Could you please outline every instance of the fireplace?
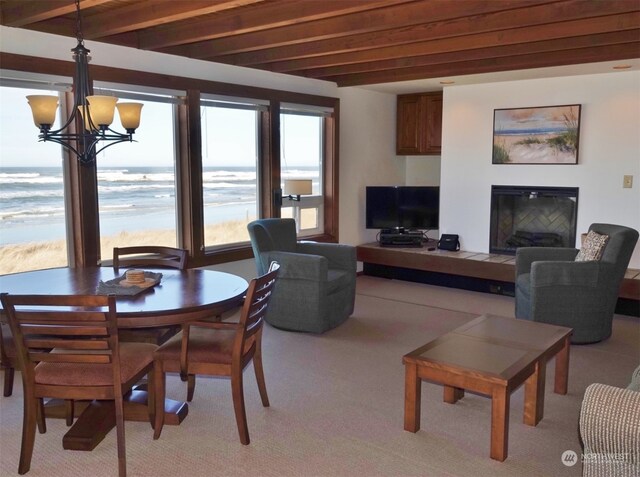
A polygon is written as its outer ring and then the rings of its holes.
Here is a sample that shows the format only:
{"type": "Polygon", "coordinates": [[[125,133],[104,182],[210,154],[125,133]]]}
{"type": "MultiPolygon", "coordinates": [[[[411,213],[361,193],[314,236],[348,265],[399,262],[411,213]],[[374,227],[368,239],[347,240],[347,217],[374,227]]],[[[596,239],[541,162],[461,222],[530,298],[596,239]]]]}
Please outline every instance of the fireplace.
{"type": "Polygon", "coordinates": [[[515,254],[516,248],[524,246],[567,247],[575,247],[576,237],[576,225],[578,198],[578,188],[568,187],[492,186],[491,197],[490,253],[499,253],[515,254]]]}

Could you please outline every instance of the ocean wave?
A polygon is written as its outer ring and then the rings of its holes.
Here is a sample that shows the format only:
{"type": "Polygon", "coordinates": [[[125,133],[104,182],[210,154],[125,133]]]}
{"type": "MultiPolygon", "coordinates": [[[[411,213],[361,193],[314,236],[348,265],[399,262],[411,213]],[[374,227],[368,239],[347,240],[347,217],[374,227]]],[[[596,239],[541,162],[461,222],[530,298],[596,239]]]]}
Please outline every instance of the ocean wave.
{"type": "Polygon", "coordinates": [[[175,182],[175,178],[174,173],[170,172],[148,173],[131,173],[126,170],[110,170],[108,171],[98,171],[98,181],[103,182],[175,182]]]}
{"type": "Polygon", "coordinates": [[[26,210],[19,210],[0,212],[0,220],[4,220],[27,219],[60,216],[64,215],[64,207],[42,207],[26,210]]]}
{"type": "Polygon", "coordinates": [[[125,192],[153,190],[165,189],[174,190],[175,188],[173,185],[169,184],[164,185],[160,184],[146,184],[124,185],[104,185],[98,184],[98,189],[99,193],[121,192],[125,192]]]}
{"type": "Polygon", "coordinates": [[[55,184],[62,184],[63,182],[62,176],[42,176],[38,175],[18,174],[0,174],[0,184],[55,184]]]}
{"type": "Polygon", "coordinates": [[[202,175],[203,177],[203,182],[211,181],[222,178],[228,179],[232,179],[250,181],[256,181],[256,171],[227,171],[223,170],[221,171],[204,171],[202,175]]]}
{"type": "Polygon", "coordinates": [[[219,182],[215,183],[203,183],[203,189],[228,188],[240,188],[244,189],[251,188],[256,189],[256,183],[250,183],[244,184],[225,182],[219,182]]]}
{"type": "Polygon", "coordinates": [[[22,199],[29,198],[27,199],[48,198],[61,198],[65,195],[62,189],[58,190],[48,190],[40,191],[24,190],[12,192],[0,192],[0,200],[5,200],[22,199]]]}

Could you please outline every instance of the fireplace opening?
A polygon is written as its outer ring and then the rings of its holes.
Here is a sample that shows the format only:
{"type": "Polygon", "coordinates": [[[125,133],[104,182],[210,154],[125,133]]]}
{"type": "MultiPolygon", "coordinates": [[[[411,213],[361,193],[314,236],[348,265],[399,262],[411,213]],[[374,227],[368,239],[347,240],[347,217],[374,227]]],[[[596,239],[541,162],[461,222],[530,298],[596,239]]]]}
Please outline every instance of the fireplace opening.
{"type": "Polygon", "coordinates": [[[526,246],[561,247],[575,247],[578,197],[578,188],[568,187],[492,186],[491,197],[490,253],[498,253],[515,254],[516,248],[526,246]]]}

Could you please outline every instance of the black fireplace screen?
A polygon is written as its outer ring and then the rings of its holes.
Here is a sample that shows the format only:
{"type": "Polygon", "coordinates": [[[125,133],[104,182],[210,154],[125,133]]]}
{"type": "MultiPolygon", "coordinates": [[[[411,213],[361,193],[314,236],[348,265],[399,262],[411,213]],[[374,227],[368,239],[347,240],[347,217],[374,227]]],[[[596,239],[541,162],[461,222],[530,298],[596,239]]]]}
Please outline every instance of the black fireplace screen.
{"type": "Polygon", "coordinates": [[[515,254],[516,248],[524,246],[567,247],[575,247],[578,194],[578,188],[562,187],[496,186],[492,186],[491,201],[490,252],[515,254]]]}

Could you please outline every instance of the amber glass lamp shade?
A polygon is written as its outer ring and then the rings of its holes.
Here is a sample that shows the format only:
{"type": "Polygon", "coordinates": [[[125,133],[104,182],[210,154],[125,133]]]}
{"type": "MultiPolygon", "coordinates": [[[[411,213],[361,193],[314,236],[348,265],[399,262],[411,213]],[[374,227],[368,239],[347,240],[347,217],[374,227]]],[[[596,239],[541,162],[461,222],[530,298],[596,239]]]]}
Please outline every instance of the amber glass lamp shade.
{"type": "Polygon", "coordinates": [[[33,119],[35,124],[39,129],[51,127],[55,121],[56,114],[58,103],[58,97],[49,95],[28,95],[27,99],[32,111],[33,119]]]}
{"type": "Polygon", "coordinates": [[[121,123],[123,128],[130,132],[132,132],[140,126],[141,110],[144,104],[140,103],[124,103],[118,102],[116,105],[120,118],[121,123]]]}
{"type": "Polygon", "coordinates": [[[87,100],[90,106],[90,114],[93,124],[100,126],[100,127],[109,126],[113,121],[116,103],[118,99],[112,96],[93,95],[91,96],[87,96],[87,100]]]}

